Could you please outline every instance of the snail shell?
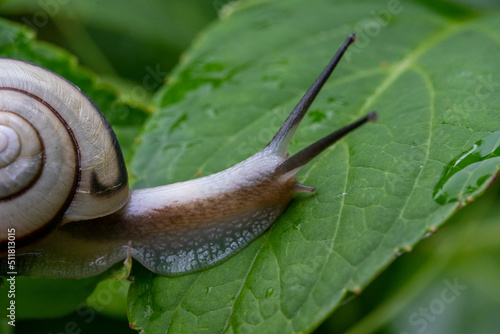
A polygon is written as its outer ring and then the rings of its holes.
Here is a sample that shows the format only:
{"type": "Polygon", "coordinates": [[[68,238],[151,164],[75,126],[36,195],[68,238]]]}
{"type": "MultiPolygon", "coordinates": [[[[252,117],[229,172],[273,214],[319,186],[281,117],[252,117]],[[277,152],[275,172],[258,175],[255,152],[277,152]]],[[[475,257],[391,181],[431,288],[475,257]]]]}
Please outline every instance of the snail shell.
{"type": "Polygon", "coordinates": [[[60,224],[68,221],[85,220],[107,215],[120,209],[127,202],[129,195],[126,168],[115,136],[108,123],[90,99],[75,86],[56,74],[35,65],[11,59],[0,59],[0,198],[1,212],[0,251],[6,251],[7,227],[15,227],[17,247],[23,247],[48,234],[60,224]]]}
{"type": "MultiPolygon", "coordinates": [[[[200,270],[217,264],[243,248],[265,231],[282,214],[295,192],[314,192],[315,188],[298,183],[295,176],[299,169],[341,137],[368,121],[376,121],[376,114],[372,113],[314,143],[291,157],[285,152],[290,140],[303,117],[349,45],[356,39],[350,34],[345,42],[278,131],[272,141],[261,151],[238,164],[221,172],[194,180],[153,188],[128,191],[127,176],[121,152],[110,126],[95,105],[76,87],[52,72],[28,63],[5,59],[0,60],[0,162],[0,188],[1,250],[7,250],[7,230],[15,229],[17,245],[25,248],[16,254],[17,272],[36,277],[87,277],[102,272],[119,261],[131,256],[157,274],[178,275],[200,270]]],[[[6,270],[8,261],[6,257],[0,259],[0,269],[6,270]]]]}

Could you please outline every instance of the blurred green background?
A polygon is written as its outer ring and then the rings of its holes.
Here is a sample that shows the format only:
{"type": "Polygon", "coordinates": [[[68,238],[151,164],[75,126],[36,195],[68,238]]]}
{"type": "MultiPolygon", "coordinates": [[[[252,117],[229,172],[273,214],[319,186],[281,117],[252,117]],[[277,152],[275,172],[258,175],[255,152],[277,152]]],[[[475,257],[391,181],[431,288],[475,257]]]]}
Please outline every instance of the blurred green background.
{"type": "MultiPolygon", "coordinates": [[[[316,333],[498,333],[500,308],[500,231],[499,216],[500,188],[497,183],[480,200],[459,212],[456,216],[434,235],[421,242],[414,250],[401,256],[360,295],[350,295],[333,315],[317,328],[316,333]]],[[[133,95],[128,88],[144,83],[144,78],[154,70],[164,78],[179,60],[183,53],[196,38],[199,31],[222,15],[221,10],[227,1],[177,0],[164,1],[102,0],[71,1],[67,0],[13,0],[0,2],[1,17],[29,26],[36,31],[39,39],[56,45],[74,54],[84,66],[99,74],[102,80],[110,82],[131,99],[145,104],[161,85],[150,85],[145,95],[133,95]]],[[[80,331],[74,333],[137,333],[127,326],[125,296],[128,282],[110,288],[112,281],[101,284],[86,303],[95,310],[93,321],[86,322],[82,312],[74,312],[63,318],[18,321],[14,333],[71,333],[76,329],[67,327],[67,323],[77,323],[80,331]],[[103,291],[113,291],[113,295],[104,297],[103,291]]],[[[0,333],[9,333],[10,328],[0,326],[0,333]]]]}
{"type": "MultiPolygon", "coordinates": [[[[142,2],[135,0],[122,0],[118,2],[109,0],[5,0],[0,2],[0,12],[3,17],[21,23],[37,32],[38,39],[52,43],[76,55],[81,64],[91,69],[101,77],[124,87],[132,87],[138,83],[142,84],[151,69],[159,68],[163,74],[168,73],[178,61],[183,51],[187,49],[200,30],[217,18],[222,7],[228,0],[205,1],[199,0],[171,0],[167,1],[153,0],[142,2]]],[[[157,89],[160,85],[150,88],[157,89]]],[[[127,93],[125,88],[122,92],[127,93]]]]}

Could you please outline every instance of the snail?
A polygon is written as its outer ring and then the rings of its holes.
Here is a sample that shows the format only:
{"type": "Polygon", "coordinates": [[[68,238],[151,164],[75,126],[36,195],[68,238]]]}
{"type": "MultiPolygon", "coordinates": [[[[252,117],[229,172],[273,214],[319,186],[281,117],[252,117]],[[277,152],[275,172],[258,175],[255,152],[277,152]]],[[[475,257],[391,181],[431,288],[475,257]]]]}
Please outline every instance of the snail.
{"type": "Polygon", "coordinates": [[[296,192],[314,193],[316,188],[298,183],[295,175],[302,167],[337,140],[368,121],[375,121],[378,115],[373,112],[314,143],[289,158],[286,151],[293,134],[313,101],[350,44],[356,40],[351,33],[269,143],[262,151],[223,171],[188,181],[147,189],[129,190],[126,167],[115,136],[109,124],[93,102],[73,84],[44,68],[18,60],[0,59],[0,242],[2,274],[9,271],[9,261],[14,260],[17,273],[35,277],[58,278],[81,278],[96,275],[130,256],[155,273],[168,276],[181,275],[214,266],[242,249],[263,233],[283,212],[296,192]],[[16,246],[16,256],[9,256],[10,242],[16,246]]]}

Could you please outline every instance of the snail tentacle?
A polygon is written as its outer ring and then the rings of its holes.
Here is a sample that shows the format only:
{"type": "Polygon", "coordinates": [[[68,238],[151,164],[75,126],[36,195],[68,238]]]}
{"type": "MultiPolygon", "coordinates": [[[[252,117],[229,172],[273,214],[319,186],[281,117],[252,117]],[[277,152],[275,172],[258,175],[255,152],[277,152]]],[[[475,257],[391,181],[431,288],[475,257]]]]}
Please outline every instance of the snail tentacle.
{"type": "Polygon", "coordinates": [[[304,95],[277,132],[272,140],[266,147],[272,150],[284,158],[289,143],[301,121],[319,92],[322,88],[330,76],[349,46],[355,42],[356,38],[354,34],[350,34],[328,64],[323,71],[304,95]]]}

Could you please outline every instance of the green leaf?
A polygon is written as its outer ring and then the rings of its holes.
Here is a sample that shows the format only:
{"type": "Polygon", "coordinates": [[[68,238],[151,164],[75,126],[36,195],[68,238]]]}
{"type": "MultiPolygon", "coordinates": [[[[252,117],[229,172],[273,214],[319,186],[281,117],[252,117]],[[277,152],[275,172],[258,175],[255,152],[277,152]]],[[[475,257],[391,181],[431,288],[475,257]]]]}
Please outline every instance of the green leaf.
{"type": "MultiPolygon", "coordinates": [[[[222,170],[262,149],[348,34],[355,31],[358,39],[318,97],[296,134],[289,151],[294,153],[321,137],[374,109],[379,111],[379,123],[368,125],[352,134],[324,153],[300,172],[298,181],[318,187],[317,195],[297,195],[281,218],[258,240],[223,264],[202,272],[175,278],[163,277],[135,268],[136,277],[129,294],[129,318],[134,327],[147,333],[166,332],[309,332],[336,308],[349,291],[359,292],[402,250],[409,250],[431,230],[435,230],[459,208],[481,194],[497,173],[500,163],[486,154],[467,161],[447,179],[454,192],[451,200],[436,202],[433,194],[452,164],[500,128],[500,68],[497,63],[500,50],[500,8],[493,6],[487,10],[462,4],[396,1],[301,1],[273,2],[256,0],[229,4],[227,17],[207,30],[189,51],[170,79],[170,84],[159,98],[162,109],[147,122],[140,147],[132,162],[132,169],[137,178],[136,187],[140,188],[185,180],[222,170]],[[472,177],[468,176],[472,165],[476,166],[472,177]]],[[[496,152],[498,144],[489,151],[496,152]]]]}
{"type": "Polygon", "coordinates": [[[121,280],[109,279],[99,283],[96,288],[88,298],[87,297],[86,305],[92,309],[102,314],[121,319],[126,321],[126,299],[130,282],[126,280],[121,280]]]}
{"type": "Polygon", "coordinates": [[[460,201],[463,205],[465,201],[471,201],[476,197],[478,193],[482,193],[490,184],[497,172],[500,161],[500,136],[500,131],[496,131],[490,135],[476,142],[472,148],[457,157],[450,162],[446,168],[434,191],[434,199],[441,204],[460,201]]]}

